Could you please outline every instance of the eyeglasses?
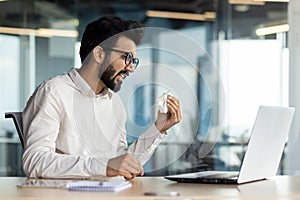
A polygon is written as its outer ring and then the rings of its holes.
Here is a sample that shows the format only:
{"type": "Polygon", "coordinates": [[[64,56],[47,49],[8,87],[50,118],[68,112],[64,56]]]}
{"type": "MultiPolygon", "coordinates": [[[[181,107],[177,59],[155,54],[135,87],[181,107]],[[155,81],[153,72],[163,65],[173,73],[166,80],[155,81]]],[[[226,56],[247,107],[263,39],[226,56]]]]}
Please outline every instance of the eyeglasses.
{"type": "Polygon", "coordinates": [[[127,52],[119,50],[112,48],[105,48],[105,50],[113,51],[125,54],[125,65],[128,66],[132,63],[133,63],[135,69],[136,69],[139,63],[139,59],[138,58],[134,58],[132,53],[131,52],[127,52]]]}

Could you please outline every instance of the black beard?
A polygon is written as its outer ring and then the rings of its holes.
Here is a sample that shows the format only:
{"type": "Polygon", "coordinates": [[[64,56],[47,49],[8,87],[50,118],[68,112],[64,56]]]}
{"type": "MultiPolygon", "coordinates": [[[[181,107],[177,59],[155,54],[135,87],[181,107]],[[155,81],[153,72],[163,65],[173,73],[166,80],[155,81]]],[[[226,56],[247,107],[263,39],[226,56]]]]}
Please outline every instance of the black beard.
{"type": "Polygon", "coordinates": [[[121,85],[122,83],[123,82],[119,81],[116,83],[115,84],[115,79],[118,75],[122,74],[126,74],[127,77],[129,73],[127,71],[123,70],[118,73],[118,74],[113,77],[116,71],[111,64],[110,64],[103,73],[100,79],[101,79],[106,86],[107,87],[112,90],[112,91],[117,92],[121,89],[121,85]]]}
{"type": "Polygon", "coordinates": [[[100,79],[101,79],[106,86],[107,87],[112,90],[114,91],[115,86],[114,79],[111,79],[111,77],[115,74],[116,70],[111,66],[113,65],[109,65],[103,73],[100,79]]]}

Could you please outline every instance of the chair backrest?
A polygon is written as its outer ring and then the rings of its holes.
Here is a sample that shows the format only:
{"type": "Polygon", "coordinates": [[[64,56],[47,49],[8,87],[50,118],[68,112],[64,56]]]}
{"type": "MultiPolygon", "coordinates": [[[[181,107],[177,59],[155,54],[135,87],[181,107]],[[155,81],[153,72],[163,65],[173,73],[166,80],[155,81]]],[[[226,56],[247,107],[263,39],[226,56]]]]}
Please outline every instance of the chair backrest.
{"type": "Polygon", "coordinates": [[[22,116],[22,112],[6,112],[5,114],[5,118],[12,118],[18,134],[20,140],[23,148],[24,148],[24,138],[23,129],[22,116]]]}

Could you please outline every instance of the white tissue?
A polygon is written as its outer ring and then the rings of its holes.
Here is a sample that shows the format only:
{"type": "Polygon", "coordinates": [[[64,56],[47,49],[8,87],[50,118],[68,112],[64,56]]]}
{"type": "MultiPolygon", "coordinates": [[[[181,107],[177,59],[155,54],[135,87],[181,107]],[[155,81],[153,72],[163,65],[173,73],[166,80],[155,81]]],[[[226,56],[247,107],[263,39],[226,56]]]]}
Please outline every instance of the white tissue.
{"type": "Polygon", "coordinates": [[[160,112],[161,113],[166,113],[168,112],[167,101],[166,103],[167,99],[168,94],[169,95],[174,96],[171,92],[167,92],[163,93],[156,101],[157,106],[158,104],[158,108],[160,112]]]}

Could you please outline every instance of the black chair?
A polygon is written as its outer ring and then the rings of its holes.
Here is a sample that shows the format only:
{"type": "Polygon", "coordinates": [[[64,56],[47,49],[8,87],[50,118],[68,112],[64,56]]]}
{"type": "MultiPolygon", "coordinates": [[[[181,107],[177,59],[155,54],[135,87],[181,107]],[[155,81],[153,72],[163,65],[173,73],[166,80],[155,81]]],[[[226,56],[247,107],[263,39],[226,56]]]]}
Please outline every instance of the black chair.
{"type": "Polygon", "coordinates": [[[12,118],[18,134],[20,140],[23,148],[24,148],[24,138],[23,129],[22,116],[22,112],[6,112],[5,114],[5,118],[12,118]]]}

